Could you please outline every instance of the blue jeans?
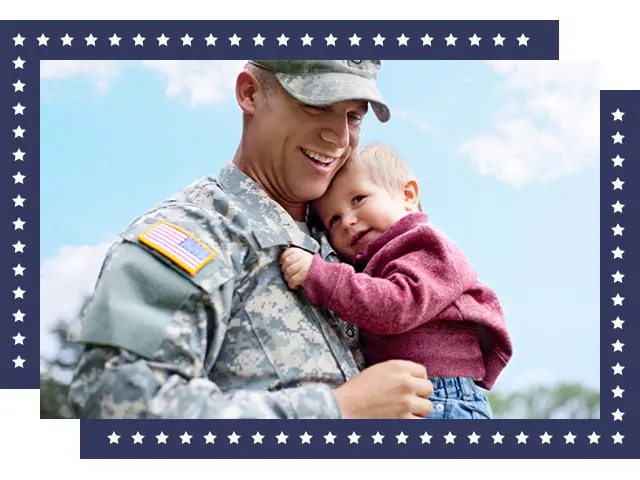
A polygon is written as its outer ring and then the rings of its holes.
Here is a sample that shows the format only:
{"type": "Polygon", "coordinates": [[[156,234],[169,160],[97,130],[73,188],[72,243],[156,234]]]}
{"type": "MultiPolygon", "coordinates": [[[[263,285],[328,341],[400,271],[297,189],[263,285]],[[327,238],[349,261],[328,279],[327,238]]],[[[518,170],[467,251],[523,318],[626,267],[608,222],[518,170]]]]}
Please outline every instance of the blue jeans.
{"type": "Polygon", "coordinates": [[[492,419],[492,411],[488,400],[484,393],[474,382],[471,378],[463,377],[430,377],[431,382],[433,383],[434,389],[431,399],[433,407],[432,412],[426,419],[492,419]]]}

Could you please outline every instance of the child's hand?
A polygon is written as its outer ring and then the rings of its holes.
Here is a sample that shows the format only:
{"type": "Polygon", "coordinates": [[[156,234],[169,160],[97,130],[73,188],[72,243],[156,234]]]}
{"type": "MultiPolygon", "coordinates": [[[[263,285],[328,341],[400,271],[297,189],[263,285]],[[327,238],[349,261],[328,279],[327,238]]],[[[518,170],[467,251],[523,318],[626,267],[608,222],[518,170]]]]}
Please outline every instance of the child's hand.
{"type": "Polygon", "coordinates": [[[288,285],[290,289],[295,289],[303,285],[306,278],[313,259],[313,255],[301,249],[294,247],[292,247],[285,250],[281,255],[280,260],[281,268],[288,285]]]}

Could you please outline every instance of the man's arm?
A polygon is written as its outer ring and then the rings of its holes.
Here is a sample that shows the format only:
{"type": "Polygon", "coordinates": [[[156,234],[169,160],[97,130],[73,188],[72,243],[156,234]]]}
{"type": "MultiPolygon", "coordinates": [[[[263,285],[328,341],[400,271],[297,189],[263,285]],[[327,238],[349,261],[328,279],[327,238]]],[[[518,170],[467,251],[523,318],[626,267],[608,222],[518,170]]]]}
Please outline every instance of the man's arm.
{"type": "Polygon", "coordinates": [[[475,283],[476,275],[459,251],[430,229],[426,228],[405,234],[402,243],[388,246],[382,254],[382,260],[378,260],[373,273],[359,273],[349,264],[336,264],[325,262],[315,255],[303,286],[303,292],[310,302],[331,309],[346,321],[377,334],[397,334],[406,332],[432,319],[475,283]]]}

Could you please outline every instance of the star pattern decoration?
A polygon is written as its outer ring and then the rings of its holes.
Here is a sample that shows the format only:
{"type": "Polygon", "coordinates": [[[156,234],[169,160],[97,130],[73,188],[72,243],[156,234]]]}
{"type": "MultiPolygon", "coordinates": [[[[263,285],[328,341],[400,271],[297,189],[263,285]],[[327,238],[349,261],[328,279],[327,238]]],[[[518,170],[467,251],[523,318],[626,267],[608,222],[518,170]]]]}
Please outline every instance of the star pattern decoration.
{"type": "Polygon", "coordinates": [[[619,408],[615,410],[617,411],[612,412],[613,420],[614,421],[621,421],[623,420],[624,412],[621,412],[619,408]]]}
{"type": "Polygon", "coordinates": [[[262,444],[262,439],[263,441],[264,437],[260,432],[256,432],[252,437],[254,445],[259,443],[262,444]]]}
{"type": "Polygon", "coordinates": [[[164,434],[164,432],[159,433],[161,434],[156,435],[157,443],[158,444],[166,444],[167,442],[168,436],[164,434]]]}
{"type": "Polygon", "coordinates": [[[203,437],[205,440],[205,444],[210,444],[208,443],[215,444],[215,439],[218,437],[215,435],[211,433],[213,432],[210,431],[205,435],[203,437]]]}
{"type": "Polygon", "coordinates": [[[337,437],[330,432],[325,435],[324,434],[325,443],[327,444],[332,443],[330,444],[335,444],[335,440],[337,437]]]}
{"type": "Polygon", "coordinates": [[[357,444],[359,443],[360,435],[359,435],[354,431],[352,434],[347,437],[349,439],[349,443],[352,444],[357,444]]]}
{"type": "Polygon", "coordinates": [[[564,436],[566,445],[567,444],[572,443],[570,444],[575,444],[575,440],[577,437],[573,434],[570,432],[565,435],[564,436]]]}
{"type": "Polygon", "coordinates": [[[475,431],[470,435],[468,435],[470,445],[471,444],[479,444],[479,440],[481,437],[475,433],[475,431]]]}
{"type": "Polygon", "coordinates": [[[430,444],[432,436],[433,435],[430,435],[426,432],[424,432],[420,437],[422,445],[423,444],[425,443],[430,444]]]}
{"type": "Polygon", "coordinates": [[[516,436],[517,441],[518,439],[518,444],[526,444],[528,437],[524,432],[521,432],[520,434],[516,436]]]}
{"type": "Polygon", "coordinates": [[[619,153],[618,155],[617,155],[611,159],[614,165],[614,167],[620,167],[624,166],[621,164],[624,162],[624,158],[620,157],[619,153]]]}
{"type": "Polygon", "coordinates": [[[611,390],[613,394],[613,398],[623,398],[623,394],[625,390],[620,388],[620,386],[616,386],[616,388],[611,390]]]}
{"type": "Polygon", "coordinates": [[[396,435],[397,443],[400,444],[402,443],[405,444],[407,443],[408,436],[404,434],[404,432],[399,433],[401,434],[396,435]]]}
{"type": "Polygon", "coordinates": [[[546,432],[542,435],[540,435],[541,443],[544,444],[546,443],[549,444],[551,443],[551,438],[552,440],[553,436],[548,434],[548,432],[544,431],[546,432]]]}
{"type": "Polygon", "coordinates": [[[313,437],[305,431],[303,435],[300,435],[301,443],[304,444],[311,444],[311,440],[313,437]]]}
{"type": "Polygon", "coordinates": [[[444,437],[446,444],[454,444],[455,442],[455,438],[457,438],[458,437],[451,432],[450,430],[447,435],[444,436],[444,437]]]}
{"type": "Polygon", "coordinates": [[[120,435],[116,434],[115,430],[113,433],[106,437],[109,439],[109,443],[111,444],[115,443],[117,445],[120,437],[120,435]]]}
{"type": "Polygon", "coordinates": [[[384,436],[382,435],[378,432],[377,431],[375,435],[372,435],[373,443],[376,444],[382,444],[383,442],[384,436]]]}
{"type": "Polygon", "coordinates": [[[192,436],[186,431],[185,431],[183,435],[180,436],[181,442],[183,444],[187,443],[190,444],[192,436]]]}
{"type": "Polygon", "coordinates": [[[276,436],[276,438],[278,442],[278,444],[286,444],[288,437],[289,436],[283,433],[285,432],[280,432],[280,434],[276,436]]]}
{"type": "Polygon", "coordinates": [[[504,435],[500,434],[500,432],[496,432],[492,437],[494,441],[494,444],[500,443],[501,444],[503,443],[504,435]]]}
{"type": "Polygon", "coordinates": [[[326,45],[329,46],[336,46],[336,41],[339,39],[336,37],[334,37],[330,32],[329,36],[325,37],[326,45]]]}
{"type": "Polygon", "coordinates": [[[228,435],[229,443],[230,444],[239,444],[239,438],[240,440],[241,436],[237,435],[235,431],[230,435],[228,435]]]}

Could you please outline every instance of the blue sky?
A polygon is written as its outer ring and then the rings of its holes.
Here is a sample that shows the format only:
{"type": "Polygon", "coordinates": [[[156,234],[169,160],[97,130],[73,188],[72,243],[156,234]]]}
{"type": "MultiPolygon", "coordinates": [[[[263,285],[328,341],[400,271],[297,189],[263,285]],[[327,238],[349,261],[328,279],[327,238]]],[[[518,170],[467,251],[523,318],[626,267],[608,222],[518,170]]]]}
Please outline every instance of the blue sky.
{"type": "MultiPolygon", "coordinates": [[[[419,179],[423,206],[433,222],[464,249],[483,280],[496,290],[503,305],[514,344],[514,357],[495,387],[504,391],[535,381],[575,380],[599,387],[599,233],[598,84],[591,65],[538,62],[418,62],[384,61],[379,85],[392,110],[392,122],[382,125],[370,114],[363,127],[361,143],[383,141],[403,155],[419,179]]],[[[46,276],[40,289],[44,324],[54,316],[68,314],[80,291],[90,286],[106,244],[136,216],[201,175],[215,174],[223,163],[231,160],[240,136],[240,115],[231,89],[238,63],[217,67],[218,62],[77,62],[64,65],[54,62],[42,66],[41,97],[41,258],[46,276]]]]}

